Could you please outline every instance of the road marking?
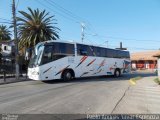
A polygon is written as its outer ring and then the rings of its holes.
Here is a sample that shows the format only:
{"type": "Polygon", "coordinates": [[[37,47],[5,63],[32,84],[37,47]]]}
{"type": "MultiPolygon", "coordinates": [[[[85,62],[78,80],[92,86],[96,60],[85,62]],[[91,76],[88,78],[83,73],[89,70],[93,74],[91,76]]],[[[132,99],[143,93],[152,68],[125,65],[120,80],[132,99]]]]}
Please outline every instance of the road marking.
{"type": "Polygon", "coordinates": [[[131,85],[136,85],[136,82],[131,79],[129,81],[131,85]]]}
{"type": "Polygon", "coordinates": [[[132,78],[131,77],[129,81],[131,85],[136,85],[136,81],[142,79],[142,77],[140,76],[132,78]]]}

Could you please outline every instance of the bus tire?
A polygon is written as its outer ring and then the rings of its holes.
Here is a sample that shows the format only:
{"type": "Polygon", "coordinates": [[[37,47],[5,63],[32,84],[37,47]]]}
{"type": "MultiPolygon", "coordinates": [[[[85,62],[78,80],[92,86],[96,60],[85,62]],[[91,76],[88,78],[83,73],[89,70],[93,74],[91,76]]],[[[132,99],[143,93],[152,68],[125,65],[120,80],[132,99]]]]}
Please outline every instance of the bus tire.
{"type": "Polygon", "coordinates": [[[121,76],[121,72],[120,69],[115,69],[114,76],[116,77],[120,77],[121,76]]]}
{"type": "Polygon", "coordinates": [[[66,81],[68,81],[72,79],[73,79],[73,75],[71,71],[69,70],[65,70],[62,75],[62,79],[66,81]]]}

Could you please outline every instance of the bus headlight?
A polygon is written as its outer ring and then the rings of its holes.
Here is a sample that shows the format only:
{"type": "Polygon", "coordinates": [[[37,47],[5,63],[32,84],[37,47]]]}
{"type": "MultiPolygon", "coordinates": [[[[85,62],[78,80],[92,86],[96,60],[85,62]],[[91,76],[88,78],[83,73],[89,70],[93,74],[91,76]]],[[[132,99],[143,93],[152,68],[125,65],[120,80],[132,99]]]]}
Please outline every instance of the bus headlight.
{"type": "Polygon", "coordinates": [[[32,75],[39,75],[39,72],[34,71],[33,73],[32,71],[32,75]]]}

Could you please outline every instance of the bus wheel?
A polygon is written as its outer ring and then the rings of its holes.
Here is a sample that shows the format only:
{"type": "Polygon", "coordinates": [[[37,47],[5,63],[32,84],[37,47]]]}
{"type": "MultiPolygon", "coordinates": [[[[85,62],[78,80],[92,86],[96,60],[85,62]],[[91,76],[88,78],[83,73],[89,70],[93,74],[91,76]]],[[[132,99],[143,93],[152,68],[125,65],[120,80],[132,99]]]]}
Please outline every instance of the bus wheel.
{"type": "Polygon", "coordinates": [[[67,80],[68,81],[72,79],[73,77],[71,71],[67,70],[65,70],[62,77],[64,81],[65,80],[66,81],[67,80]]]}
{"type": "Polygon", "coordinates": [[[114,73],[115,78],[116,77],[120,77],[121,75],[121,73],[119,69],[116,69],[114,73]]]}

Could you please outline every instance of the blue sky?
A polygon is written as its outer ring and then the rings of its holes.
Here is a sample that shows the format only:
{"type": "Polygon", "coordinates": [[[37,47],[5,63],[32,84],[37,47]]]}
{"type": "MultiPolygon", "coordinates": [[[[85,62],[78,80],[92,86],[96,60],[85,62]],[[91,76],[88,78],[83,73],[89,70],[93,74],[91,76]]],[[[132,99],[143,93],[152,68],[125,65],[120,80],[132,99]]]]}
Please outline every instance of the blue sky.
{"type": "MultiPolygon", "coordinates": [[[[85,30],[85,37],[84,42],[91,44],[106,45],[108,40],[108,47],[114,48],[119,46],[119,42],[123,42],[123,46],[128,48],[131,52],[149,50],[155,50],[160,48],[160,1],[158,0],[19,0],[17,9],[27,11],[27,7],[30,7],[34,9],[37,8],[42,9],[40,10],[46,9],[46,11],[50,12],[50,15],[54,15],[57,20],[58,26],[61,30],[59,34],[61,39],[66,40],[74,40],[80,42],[81,40],[81,33],[80,22],[84,22],[86,27],[85,30]]],[[[12,0],[0,0],[0,18],[4,18],[10,20],[11,20],[11,4],[12,0]]],[[[17,13],[18,17],[20,15],[17,13]]],[[[18,2],[18,0],[15,1],[18,2]]]]}

